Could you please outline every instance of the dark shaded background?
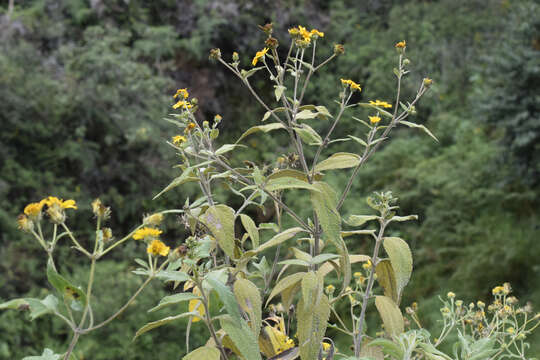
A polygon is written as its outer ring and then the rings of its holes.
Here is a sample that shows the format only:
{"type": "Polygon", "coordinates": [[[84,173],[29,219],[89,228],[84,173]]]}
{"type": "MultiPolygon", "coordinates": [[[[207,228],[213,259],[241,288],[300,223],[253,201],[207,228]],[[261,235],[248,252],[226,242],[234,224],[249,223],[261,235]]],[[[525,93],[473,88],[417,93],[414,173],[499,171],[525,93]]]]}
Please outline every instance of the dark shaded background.
{"type": "MultiPolygon", "coordinates": [[[[281,43],[288,44],[287,28],[301,24],[326,32],[318,53],[321,59],[331,54],[333,43],[344,43],[347,53],[327,67],[326,71],[314,79],[305,100],[333,108],[341,76],[361,82],[363,89],[358,100],[394,98],[395,42],[406,38],[412,71],[403,93],[410,97],[421,79],[429,75],[436,83],[420,105],[414,121],[428,126],[440,140],[440,144],[411,129],[395,131],[393,138],[364,168],[343,211],[347,214],[367,212],[363,199],[374,190],[392,190],[400,198],[401,212],[419,214],[420,222],[393,228],[394,233],[406,239],[412,246],[417,266],[403,302],[419,301],[421,318],[435,337],[440,304],[437,296],[451,289],[464,301],[489,300],[491,287],[510,281],[518,298],[540,306],[539,186],[540,156],[540,8],[536,1],[485,0],[397,1],[260,1],[196,0],[192,1],[40,0],[34,1],[0,1],[0,230],[0,301],[23,296],[43,297],[50,290],[44,275],[46,261],[37,243],[17,230],[15,220],[26,204],[49,195],[76,199],[80,208],[68,221],[85,243],[92,233],[90,201],[98,196],[114,210],[111,225],[115,234],[124,234],[139,222],[144,212],[181,206],[187,197],[195,197],[196,187],[185,186],[154,202],[150,199],[176,175],[174,152],[164,143],[176,131],[165,120],[175,88],[186,87],[201,101],[201,117],[212,118],[215,113],[223,114],[222,141],[228,143],[239,136],[240,130],[258,123],[264,114],[230,73],[207,60],[210,47],[220,47],[225,59],[238,50],[245,69],[265,38],[256,26],[272,20],[281,43]]],[[[179,359],[184,353],[184,324],[152,331],[131,344],[133,333],[147,321],[167,313],[147,315],[146,311],[171,290],[155,283],[120,320],[80,341],[76,353],[90,359],[153,359],[158,347],[161,359],[179,359]]],[[[63,352],[70,335],[60,323],[47,317],[29,323],[21,312],[1,312],[0,317],[0,360],[40,354],[45,346],[63,352]]],[[[131,259],[144,251],[132,244],[104,260],[98,272],[96,317],[103,318],[130,295],[141,281],[129,272],[135,267],[131,259]]],[[[252,137],[236,160],[253,159],[274,164],[277,156],[288,151],[279,138],[252,137]]],[[[87,264],[64,247],[57,254],[61,271],[79,283],[85,283],[87,264]]],[[[166,240],[174,245],[183,239],[176,219],[170,218],[166,240]]],[[[338,134],[360,136],[362,129],[353,121],[345,121],[338,134]]],[[[194,345],[207,340],[200,323],[193,328],[194,345]]],[[[349,244],[355,254],[368,252],[368,243],[349,244]]],[[[344,173],[330,180],[341,189],[347,180],[344,173]]],[[[233,205],[239,200],[221,192],[220,200],[233,205]]],[[[252,78],[256,86],[266,87],[263,76],[252,78]]],[[[539,337],[531,338],[533,349],[540,353],[539,337]]],[[[332,150],[351,149],[349,144],[333,146],[332,150]]]]}

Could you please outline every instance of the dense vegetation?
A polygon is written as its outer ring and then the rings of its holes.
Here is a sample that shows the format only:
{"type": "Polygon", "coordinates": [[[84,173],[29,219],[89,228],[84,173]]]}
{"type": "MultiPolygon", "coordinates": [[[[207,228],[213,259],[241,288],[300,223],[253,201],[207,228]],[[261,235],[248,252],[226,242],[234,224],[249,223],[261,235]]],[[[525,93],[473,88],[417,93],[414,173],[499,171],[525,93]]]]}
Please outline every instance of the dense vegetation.
{"type": "MultiPolygon", "coordinates": [[[[333,42],[343,43],[348,50],[324,75],[313,80],[314,88],[305,96],[313,100],[331,98],[339,85],[333,82],[337,75],[359,80],[364,90],[355,101],[391,97],[393,57],[387,50],[398,40],[407,39],[413,75],[418,80],[427,75],[414,69],[425,71],[436,81],[432,91],[423,102],[415,122],[428,124],[441,143],[411,132],[395,133],[396,138],[373,158],[352,190],[361,199],[374,190],[391,190],[399,197],[404,213],[417,213],[421,221],[402,227],[402,237],[411,239],[417,268],[403,303],[419,302],[421,318],[428,324],[440,308],[437,296],[451,289],[463,300],[486,300],[492,287],[505,281],[511,282],[519,299],[540,305],[539,231],[540,139],[540,30],[539,7],[535,1],[302,1],[262,2],[201,0],[189,2],[161,1],[63,1],[41,0],[18,3],[11,9],[6,1],[0,3],[0,191],[0,301],[19,296],[41,296],[48,291],[43,269],[46,259],[38,256],[38,245],[25,239],[16,228],[15,218],[25,204],[50,194],[77,200],[81,205],[72,228],[82,229],[91,216],[90,201],[98,196],[113,209],[113,228],[129,231],[146,211],[181,205],[191,193],[175,193],[154,202],[150,199],[178,173],[172,168],[174,152],[163,142],[172,136],[173,127],[161,120],[167,114],[175,88],[188,87],[199,99],[203,113],[223,115],[221,135],[231,141],[239,136],[239,129],[259,122],[264,111],[247,100],[246,91],[223,70],[207,61],[209,48],[220,47],[224,57],[237,50],[245,68],[259,46],[255,44],[258,24],[273,21],[277,32],[285,33],[287,28],[302,23],[325,31],[326,52],[331,53],[333,42]]],[[[90,338],[81,340],[78,352],[92,354],[92,359],[143,359],[159,346],[162,359],[174,359],[183,354],[184,328],[158,330],[140,338],[130,347],[131,337],[149,315],[143,312],[170,289],[154,285],[123,318],[90,338]]],[[[58,333],[59,324],[49,318],[23,323],[22,314],[4,312],[0,314],[0,359],[40,353],[45,346],[64,348],[69,334],[58,333]]],[[[113,297],[126,298],[140,281],[128,272],[134,265],[126,261],[133,253],[110,258],[108,282],[97,284],[103,308],[93,310],[105,317],[109,305],[118,303],[113,297]]],[[[257,157],[272,165],[285,150],[254,137],[240,160],[257,157]]],[[[75,279],[84,279],[84,269],[72,265],[67,271],[75,279]]],[[[350,212],[361,213],[363,201],[348,201],[350,212]]],[[[357,135],[360,130],[351,122],[343,135],[357,135]]],[[[347,179],[336,177],[333,181],[340,185],[347,179]]],[[[239,199],[232,197],[227,201],[233,206],[239,199]]]]}

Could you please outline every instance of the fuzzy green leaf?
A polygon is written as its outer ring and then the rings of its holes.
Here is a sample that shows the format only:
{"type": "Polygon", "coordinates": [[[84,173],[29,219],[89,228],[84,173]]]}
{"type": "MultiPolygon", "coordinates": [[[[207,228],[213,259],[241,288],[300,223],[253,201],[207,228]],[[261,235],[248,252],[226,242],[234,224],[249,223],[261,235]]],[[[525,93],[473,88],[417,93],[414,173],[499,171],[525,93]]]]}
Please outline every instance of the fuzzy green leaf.
{"type": "Polygon", "coordinates": [[[383,241],[383,245],[390,259],[395,275],[398,294],[398,301],[395,302],[399,305],[399,300],[403,291],[403,290],[409,281],[413,270],[413,261],[411,251],[407,243],[399,237],[385,237],[383,241]]]}
{"type": "Polygon", "coordinates": [[[358,165],[360,161],[360,157],[356,154],[343,152],[339,152],[332,155],[328,158],[318,163],[315,167],[315,171],[320,171],[336,169],[352,168],[358,165]]]}
{"type": "Polygon", "coordinates": [[[385,329],[390,336],[397,336],[404,332],[404,323],[402,314],[400,310],[396,304],[391,298],[384,296],[376,296],[375,300],[375,304],[378,311],[384,323],[385,329]]]}
{"type": "Polygon", "coordinates": [[[183,357],[182,360],[220,360],[220,355],[221,357],[220,351],[216,348],[214,347],[204,346],[196,349],[191,352],[183,357]]]}
{"type": "Polygon", "coordinates": [[[301,360],[309,360],[318,359],[322,341],[325,334],[330,312],[330,307],[327,296],[323,294],[318,304],[313,307],[305,306],[303,297],[299,302],[297,307],[298,335],[300,353],[301,360]]]}
{"type": "Polygon", "coordinates": [[[221,248],[230,258],[235,258],[234,250],[235,244],[234,219],[234,210],[226,205],[220,204],[208,208],[201,220],[210,230],[221,248]]]}

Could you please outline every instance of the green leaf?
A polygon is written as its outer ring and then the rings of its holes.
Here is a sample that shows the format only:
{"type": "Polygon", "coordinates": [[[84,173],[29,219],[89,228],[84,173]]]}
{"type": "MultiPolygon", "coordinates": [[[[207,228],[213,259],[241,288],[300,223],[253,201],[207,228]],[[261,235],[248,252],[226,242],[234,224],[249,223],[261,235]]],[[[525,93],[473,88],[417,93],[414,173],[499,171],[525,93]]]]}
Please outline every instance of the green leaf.
{"type": "Polygon", "coordinates": [[[189,280],[190,278],[185,272],[179,271],[175,271],[161,270],[156,274],[156,278],[162,279],[166,282],[174,281],[177,282],[181,282],[189,280]]]}
{"type": "Polygon", "coordinates": [[[265,66],[259,66],[246,71],[247,70],[242,69],[240,72],[243,79],[247,79],[258,71],[265,68],[265,66]]]}
{"type": "Polygon", "coordinates": [[[170,323],[180,319],[192,316],[199,316],[201,315],[197,312],[188,312],[174,316],[170,316],[153,322],[148,323],[138,330],[135,335],[132,341],[133,341],[138,337],[143,334],[151,330],[156,328],[170,323]]]}
{"type": "Polygon", "coordinates": [[[383,287],[385,296],[390,297],[397,305],[399,302],[399,293],[397,287],[396,279],[394,271],[392,267],[391,261],[387,259],[379,261],[376,267],[377,282],[383,287]]]}
{"type": "Polygon", "coordinates": [[[379,217],[380,216],[372,215],[352,215],[345,221],[348,225],[357,227],[362,225],[369,221],[378,219],[379,217]]]}
{"type": "Polygon", "coordinates": [[[358,143],[366,147],[369,145],[365,142],[365,141],[360,138],[350,135],[347,136],[352,139],[358,143]]]}
{"type": "Polygon", "coordinates": [[[191,352],[183,357],[182,360],[220,360],[220,356],[221,356],[220,352],[217,348],[208,346],[204,346],[196,349],[191,352]]]}
{"type": "Polygon", "coordinates": [[[243,321],[239,310],[237,301],[233,293],[229,287],[219,280],[219,275],[215,272],[207,274],[206,281],[217,293],[220,299],[223,303],[227,312],[235,322],[239,322],[243,321]]]}
{"type": "Polygon", "coordinates": [[[194,169],[194,167],[187,167],[189,168],[185,169],[181,175],[173,180],[161,191],[155,196],[153,197],[153,201],[164,193],[176,187],[188,182],[193,181],[198,181],[198,178],[194,176],[191,176],[194,169]]]}
{"type": "Polygon", "coordinates": [[[277,245],[282,243],[287,240],[293,237],[298,233],[305,230],[299,227],[295,227],[286,230],[276,235],[266,242],[258,247],[259,248],[254,249],[254,251],[259,252],[261,252],[269,248],[277,245]]]}
{"type": "Polygon", "coordinates": [[[285,127],[280,123],[271,123],[264,125],[254,126],[245,131],[236,142],[237,143],[239,142],[246,137],[253,133],[261,131],[265,133],[275,130],[280,129],[284,129],[285,127]]]}
{"type": "Polygon", "coordinates": [[[384,353],[390,355],[392,358],[397,359],[403,359],[404,355],[403,351],[400,347],[400,346],[393,342],[387,339],[381,338],[379,338],[372,341],[367,345],[372,346],[378,346],[382,349],[384,353]]]}
{"type": "Polygon", "coordinates": [[[309,360],[318,359],[322,341],[325,334],[330,312],[330,307],[327,296],[323,294],[318,304],[313,307],[306,306],[303,298],[299,301],[297,309],[298,333],[300,356],[302,360],[309,360]]]}
{"type": "MultiPolygon", "coordinates": [[[[41,356],[28,356],[23,358],[22,360],[57,360],[61,359],[62,355],[58,354],[56,354],[51,350],[47,348],[45,348],[41,356]]],[[[72,356],[70,356],[71,360],[72,356]]]]}
{"type": "Polygon", "coordinates": [[[308,125],[304,124],[302,124],[302,125],[298,127],[294,127],[295,132],[299,135],[303,142],[309,145],[317,146],[321,145],[323,141],[321,137],[313,128],[308,125]]]}
{"type": "Polygon", "coordinates": [[[296,114],[296,115],[295,119],[299,120],[306,119],[312,119],[316,117],[317,117],[318,113],[317,112],[313,112],[307,109],[305,110],[303,110],[296,114]]]}
{"type": "Polygon", "coordinates": [[[150,309],[148,312],[151,312],[159,310],[166,306],[172,305],[191,300],[196,299],[200,299],[200,297],[195,295],[192,293],[179,293],[173,295],[167,296],[161,299],[159,303],[156,307],[150,309]]]}
{"type": "Polygon", "coordinates": [[[253,248],[257,248],[259,246],[260,242],[259,233],[256,225],[254,221],[248,216],[244,214],[240,214],[240,216],[241,222],[244,227],[249,235],[250,238],[252,243],[253,248]]]}
{"type": "Polygon", "coordinates": [[[230,258],[235,258],[234,251],[235,243],[234,220],[234,210],[226,205],[221,204],[219,205],[211,206],[206,211],[201,220],[210,230],[221,248],[230,258]]]}
{"type": "Polygon", "coordinates": [[[238,304],[246,314],[248,314],[250,321],[250,325],[256,338],[257,338],[261,330],[262,320],[262,299],[258,288],[250,280],[239,278],[235,282],[233,288],[238,304]]]}
{"type": "Polygon", "coordinates": [[[287,259],[289,260],[285,260],[278,262],[278,265],[297,265],[307,267],[311,265],[310,263],[303,260],[297,259],[287,259]]]}
{"type": "Polygon", "coordinates": [[[322,106],[315,106],[315,107],[319,114],[321,118],[325,119],[328,117],[332,118],[333,117],[330,113],[326,107],[321,105],[322,106]]]}
{"type": "Polygon", "coordinates": [[[320,254],[313,258],[311,262],[316,265],[336,258],[338,258],[341,256],[334,254],[320,254]]]}
{"type": "Polygon", "coordinates": [[[274,297],[278,294],[287,289],[294,286],[299,282],[301,281],[306,272],[300,272],[288,276],[282,279],[275,285],[270,294],[268,298],[265,306],[267,306],[272,299],[274,297]]]}
{"type": "Polygon", "coordinates": [[[307,309],[312,308],[317,305],[319,301],[323,291],[323,277],[312,271],[309,271],[302,279],[301,283],[302,295],[303,302],[307,309]]]}
{"type": "Polygon", "coordinates": [[[332,155],[328,158],[318,163],[315,167],[315,171],[321,171],[335,169],[339,169],[350,168],[354,167],[358,165],[360,161],[360,157],[356,154],[343,152],[339,152],[332,155]]]}
{"type": "Polygon", "coordinates": [[[341,236],[341,218],[339,213],[336,208],[337,204],[337,196],[333,189],[327,183],[321,182],[315,182],[314,184],[319,190],[319,192],[311,192],[311,198],[314,209],[318,217],[325,236],[329,241],[333,243],[341,257],[340,262],[340,266],[341,270],[344,275],[343,280],[343,290],[347,287],[351,279],[351,269],[350,260],[347,248],[341,236]]]}
{"type": "Polygon", "coordinates": [[[429,129],[428,129],[423,125],[417,124],[403,120],[398,123],[403,124],[409,126],[407,127],[418,128],[422,130],[436,141],[439,142],[437,138],[433,135],[429,129]]]}
{"type": "Polygon", "coordinates": [[[224,330],[240,352],[245,360],[262,360],[257,339],[249,327],[243,319],[241,322],[237,322],[228,316],[225,316],[220,319],[221,328],[224,330]]]}
{"type": "Polygon", "coordinates": [[[391,336],[397,336],[404,332],[404,323],[402,314],[400,310],[396,304],[391,298],[384,296],[376,296],[375,300],[375,304],[378,311],[383,321],[385,328],[386,332],[391,336]]]}
{"type": "Polygon", "coordinates": [[[398,304],[401,297],[403,290],[409,281],[412,273],[413,263],[411,251],[407,243],[399,237],[385,237],[383,240],[383,245],[390,259],[395,275],[397,285],[398,297],[398,301],[395,302],[398,304]]]}
{"type": "Polygon", "coordinates": [[[305,181],[292,177],[281,177],[279,178],[275,178],[271,179],[267,182],[265,186],[265,190],[270,191],[274,191],[288,189],[306,189],[314,191],[319,191],[313,185],[305,181]]]}
{"type": "Polygon", "coordinates": [[[364,357],[368,359],[380,360],[384,360],[384,355],[381,348],[379,346],[369,345],[370,341],[368,340],[363,340],[362,345],[360,353],[360,358],[364,357]]]}
{"type": "Polygon", "coordinates": [[[82,304],[86,304],[86,295],[83,290],[79,287],[74,286],[73,284],[56,272],[53,267],[51,260],[49,260],[47,266],[46,274],[49,282],[64,298],[79,302],[82,304]]]}
{"type": "Polygon", "coordinates": [[[17,310],[23,310],[27,309],[29,305],[26,299],[22,298],[18,298],[20,299],[13,299],[4,303],[0,304],[0,310],[10,309],[17,310]]]}
{"type": "Polygon", "coordinates": [[[274,88],[275,88],[274,92],[276,100],[277,101],[279,101],[283,93],[286,89],[286,87],[281,85],[275,85],[274,88]]]}
{"type": "Polygon", "coordinates": [[[245,145],[237,144],[225,144],[215,151],[216,156],[217,155],[221,155],[224,154],[233,150],[237,147],[246,147],[245,145]]]}
{"type": "Polygon", "coordinates": [[[418,216],[416,215],[410,215],[406,216],[393,216],[390,221],[395,221],[402,222],[412,220],[417,220],[418,218],[418,216]]]}
{"type": "Polygon", "coordinates": [[[57,308],[59,301],[54,295],[48,295],[42,300],[30,298],[25,299],[30,307],[30,319],[33,320],[43,315],[48,314],[53,314],[57,312],[57,308]]]}

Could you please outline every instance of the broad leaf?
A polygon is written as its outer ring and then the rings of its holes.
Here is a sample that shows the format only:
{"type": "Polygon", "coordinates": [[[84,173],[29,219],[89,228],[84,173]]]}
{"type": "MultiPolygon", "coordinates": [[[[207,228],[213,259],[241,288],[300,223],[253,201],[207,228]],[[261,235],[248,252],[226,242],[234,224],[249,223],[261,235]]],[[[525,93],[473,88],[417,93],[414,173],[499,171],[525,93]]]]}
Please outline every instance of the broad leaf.
{"type": "Polygon", "coordinates": [[[198,299],[200,299],[200,297],[192,293],[180,293],[168,296],[167,296],[161,299],[159,303],[156,307],[150,309],[148,312],[151,312],[159,310],[166,306],[172,305],[187,301],[198,299]]]}
{"type": "Polygon", "coordinates": [[[215,347],[204,346],[196,349],[191,352],[183,357],[182,360],[220,360],[220,355],[221,357],[220,351],[215,347]]]}
{"type": "Polygon", "coordinates": [[[287,240],[293,237],[298,233],[305,230],[299,227],[295,227],[286,230],[276,235],[266,242],[258,247],[259,248],[254,249],[255,252],[260,252],[277,245],[282,243],[287,240]]]}
{"type": "Polygon", "coordinates": [[[210,230],[221,248],[229,257],[234,258],[235,237],[234,226],[234,210],[228,206],[220,204],[220,205],[211,206],[206,211],[201,220],[210,230]]]}
{"type": "Polygon", "coordinates": [[[47,277],[49,282],[64,298],[79,302],[82,304],[86,304],[86,295],[83,290],[79,287],[74,286],[73,284],[59,274],[54,269],[50,260],[49,259],[47,266],[47,277]]]}
{"type": "Polygon", "coordinates": [[[215,272],[210,274],[206,277],[206,281],[217,293],[220,299],[223,303],[227,312],[235,322],[239,322],[243,320],[240,313],[237,300],[234,295],[230,288],[219,280],[215,272]]]}
{"type": "MultiPolygon", "coordinates": [[[[395,275],[398,294],[400,300],[401,295],[411,276],[413,267],[413,263],[411,251],[407,243],[399,237],[385,237],[383,241],[383,245],[390,259],[395,275]]],[[[395,303],[399,304],[399,300],[395,303]]]]}
{"type": "Polygon", "coordinates": [[[378,311],[383,321],[385,328],[386,332],[391,336],[397,336],[404,332],[404,322],[402,314],[398,307],[391,298],[384,296],[376,296],[375,300],[375,304],[378,311]]]}
{"type": "Polygon", "coordinates": [[[234,295],[235,295],[239,305],[246,314],[248,314],[250,321],[250,326],[252,329],[255,336],[258,337],[262,323],[262,301],[259,290],[252,282],[246,279],[238,278],[234,284],[234,295]]]}
{"type": "Polygon", "coordinates": [[[397,304],[399,304],[399,295],[397,287],[396,279],[394,271],[392,267],[390,260],[387,259],[379,261],[376,267],[377,280],[382,287],[383,287],[385,296],[390,298],[397,304]]]}
{"type": "Polygon", "coordinates": [[[323,294],[318,304],[313,307],[305,306],[304,300],[303,298],[299,301],[297,309],[298,333],[300,356],[302,360],[309,360],[318,359],[322,341],[325,334],[330,312],[330,307],[327,296],[323,294]]]}
{"type": "Polygon", "coordinates": [[[378,219],[379,217],[380,216],[372,215],[352,215],[345,221],[348,225],[357,227],[362,225],[369,221],[378,219]]]}
{"type": "Polygon", "coordinates": [[[254,221],[248,216],[244,214],[240,214],[240,216],[241,222],[244,227],[249,235],[250,238],[252,243],[253,248],[257,248],[258,247],[260,242],[259,233],[256,225],[254,221]]]}
{"type": "Polygon", "coordinates": [[[148,323],[141,328],[137,331],[134,338],[132,339],[134,340],[141,335],[151,330],[164,325],[168,324],[177,320],[191,316],[196,316],[200,315],[197,313],[191,312],[188,312],[174,316],[170,316],[163,319],[148,323]]]}
{"type": "Polygon", "coordinates": [[[240,322],[234,321],[230,316],[225,316],[220,319],[221,327],[227,334],[242,355],[245,360],[262,360],[258,344],[257,339],[243,318],[240,322]]]}
{"type": "Polygon", "coordinates": [[[188,182],[193,181],[198,181],[198,177],[194,176],[192,176],[192,173],[194,169],[193,167],[187,167],[189,168],[185,169],[181,175],[175,179],[153,198],[154,200],[160,196],[164,193],[176,187],[188,182]]]}
{"type": "Polygon", "coordinates": [[[301,281],[306,272],[300,272],[288,276],[282,279],[275,285],[270,294],[268,298],[265,306],[267,306],[274,296],[275,296],[285,290],[296,285],[297,283],[301,281]]]}
{"type": "Polygon", "coordinates": [[[311,127],[308,125],[304,124],[300,125],[302,126],[294,127],[295,132],[299,135],[303,142],[309,145],[311,145],[318,146],[322,144],[323,140],[319,134],[311,127]]]}
{"type": "Polygon", "coordinates": [[[265,133],[275,130],[280,129],[284,129],[285,127],[280,123],[271,123],[264,125],[254,126],[245,131],[236,142],[237,143],[239,142],[246,137],[253,133],[261,131],[265,133]]]}
{"type": "Polygon", "coordinates": [[[315,171],[321,171],[335,169],[339,169],[350,168],[354,167],[358,165],[360,161],[360,157],[356,154],[343,152],[339,152],[332,155],[328,158],[318,163],[315,167],[315,171]]]}
{"type": "Polygon", "coordinates": [[[268,191],[274,191],[288,189],[306,189],[314,191],[318,191],[314,186],[306,181],[301,180],[293,177],[281,177],[277,178],[269,179],[264,188],[268,191]]]}
{"type": "Polygon", "coordinates": [[[432,138],[436,141],[439,142],[437,138],[432,134],[430,130],[425,127],[424,125],[416,124],[411,122],[405,121],[403,121],[403,120],[398,123],[403,124],[409,126],[407,127],[418,128],[422,130],[432,138]]]}

